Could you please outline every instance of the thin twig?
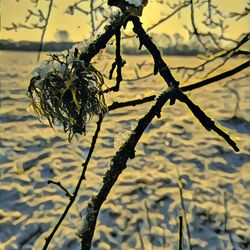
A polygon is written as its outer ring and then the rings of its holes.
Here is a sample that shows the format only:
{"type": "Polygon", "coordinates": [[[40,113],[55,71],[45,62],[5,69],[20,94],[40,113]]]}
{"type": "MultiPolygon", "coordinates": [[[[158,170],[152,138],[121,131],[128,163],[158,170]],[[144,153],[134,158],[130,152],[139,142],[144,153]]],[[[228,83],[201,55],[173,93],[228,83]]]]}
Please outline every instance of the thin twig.
{"type": "MultiPolygon", "coordinates": [[[[228,60],[235,55],[236,57],[238,49],[249,41],[250,37],[250,33],[246,33],[248,34],[244,34],[240,40],[233,46],[231,48],[226,50],[222,50],[213,55],[206,58],[205,58],[204,62],[201,63],[194,67],[179,67],[173,68],[178,71],[182,70],[187,73],[191,71],[192,72],[188,74],[187,80],[194,76],[197,72],[203,72],[207,65],[208,65],[213,62],[217,59],[221,58],[223,59],[223,63],[228,60]]],[[[207,78],[214,70],[214,68],[212,68],[206,75],[207,78]]]]}
{"type": "Polygon", "coordinates": [[[177,182],[179,190],[180,198],[181,210],[182,214],[185,224],[187,233],[187,237],[188,241],[189,250],[192,250],[191,239],[191,233],[188,222],[187,221],[186,211],[184,202],[183,191],[183,186],[180,175],[178,169],[179,168],[176,168],[177,172],[177,176],[178,180],[177,182]]]}
{"type": "Polygon", "coordinates": [[[45,24],[42,30],[42,33],[40,41],[40,45],[38,53],[37,62],[39,62],[41,53],[43,47],[43,43],[45,35],[45,33],[47,29],[49,23],[49,19],[51,14],[51,12],[53,5],[53,1],[55,0],[50,0],[50,4],[49,2],[47,17],[45,19],[45,24]]]}
{"type": "Polygon", "coordinates": [[[94,0],[90,0],[90,11],[91,19],[92,31],[92,35],[94,35],[95,30],[95,26],[94,11],[94,0]]]}
{"type": "Polygon", "coordinates": [[[190,0],[190,7],[191,15],[190,13],[192,28],[193,26],[193,33],[196,35],[197,39],[204,49],[207,50],[207,48],[205,44],[202,40],[200,35],[196,26],[195,19],[194,7],[194,3],[193,0],[190,0]]]}
{"type": "Polygon", "coordinates": [[[186,91],[190,91],[207,85],[213,83],[231,76],[245,69],[250,66],[250,60],[249,60],[232,69],[212,77],[201,81],[196,83],[181,87],[180,89],[184,92],[186,91]]]}
{"type": "Polygon", "coordinates": [[[152,226],[150,217],[149,212],[149,206],[148,208],[147,203],[145,200],[144,204],[146,212],[146,217],[149,229],[149,236],[150,242],[152,245],[152,249],[154,249],[153,241],[152,232],[152,226]]]}
{"type": "Polygon", "coordinates": [[[45,250],[47,249],[54,235],[58,229],[70,209],[76,198],[82,182],[85,178],[85,174],[87,169],[88,164],[90,160],[95,147],[96,143],[100,130],[103,119],[103,115],[100,115],[99,119],[97,123],[97,127],[93,137],[92,139],[91,146],[88,153],[87,157],[85,161],[82,165],[83,166],[81,175],[75,188],[75,192],[74,190],[73,195],[70,195],[70,199],[68,204],[65,209],[59,220],[48,237],[46,238],[45,239],[45,243],[42,249],[45,250]]]}
{"type": "Polygon", "coordinates": [[[62,182],[56,182],[52,180],[48,180],[47,184],[48,183],[49,184],[53,184],[59,186],[65,193],[65,195],[71,199],[72,198],[72,194],[67,190],[68,189],[64,187],[61,183],[62,182]]]}
{"type": "Polygon", "coordinates": [[[116,85],[113,87],[107,89],[103,91],[103,93],[107,93],[112,91],[117,92],[118,92],[120,88],[120,84],[123,79],[122,78],[122,68],[125,64],[125,60],[124,62],[121,56],[121,31],[119,30],[115,33],[116,41],[116,56],[115,61],[112,65],[111,70],[110,68],[109,78],[111,81],[113,73],[115,69],[116,68],[117,68],[116,85]]]}
{"type": "Polygon", "coordinates": [[[188,1],[183,2],[183,4],[179,6],[175,9],[170,14],[165,17],[161,19],[156,23],[151,26],[151,27],[146,30],[148,32],[153,29],[160,25],[161,24],[168,20],[172,17],[174,16],[184,8],[188,7],[190,3],[190,0],[188,1]]]}
{"type": "Polygon", "coordinates": [[[183,216],[179,216],[179,248],[177,249],[182,250],[183,250],[183,216]]]}

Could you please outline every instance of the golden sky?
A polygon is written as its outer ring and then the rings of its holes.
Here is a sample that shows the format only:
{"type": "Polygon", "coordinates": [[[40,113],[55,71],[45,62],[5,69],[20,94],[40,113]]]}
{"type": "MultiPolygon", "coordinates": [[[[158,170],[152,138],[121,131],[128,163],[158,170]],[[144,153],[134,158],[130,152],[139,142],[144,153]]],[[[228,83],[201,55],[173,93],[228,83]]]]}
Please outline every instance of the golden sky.
{"type": "MultiPolygon", "coordinates": [[[[90,24],[87,17],[81,13],[76,11],[74,15],[63,14],[69,5],[71,5],[77,1],[75,0],[54,0],[54,6],[51,13],[51,17],[47,28],[44,41],[51,41],[56,40],[55,33],[59,30],[67,30],[70,36],[70,40],[75,41],[80,41],[85,38],[87,38],[90,31],[90,24]]],[[[34,9],[34,4],[32,4],[30,0],[1,0],[1,39],[26,40],[39,41],[41,36],[41,30],[31,30],[21,29],[17,31],[6,31],[3,27],[10,27],[12,22],[17,23],[24,23],[25,17],[28,13],[27,9],[34,9]]],[[[171,19],[157,27],[153,32],[166,33],[171,36],[175,33],[181,33],[184,38],[188,40],[188,35],[183,27],[184,23],[190,27],[190,9],[189,7],[182,10],[180,17],[177,15],[171,19]]],[[[165,15],[172,12],[167,5],[157,3],[156,0],[151,0],[145,9],[142,19],[145,28],[146,28],[155,23],[162,17],[161,14],[165,15]]],[[[222,11],[227,14],[231,11],[236,12],[242,11],[247,4],[247,0],[213,0],[212,2],[219,5],[222,11]]],[[[229,28],[225,34],[229,37],[237,38],[242,32],[249,32],[250,22],[249,18],[244,18],[238,22],[233,22],[229,23],[229,28]]],[[[48,0],[40,0],[38,7],[46,13],[47,13],[48,0]]],[[[201,22],[202,14],[205,9],[196,9],[196,19],[197,23],[201,22]]],[[[90,4],[88,3],[81,5],[87,10],[90,4]]],[[[203,25],[200,29],[201,31],[205,31],[206,27],[203,25]]],[[[171,0],[171,4],[175,1],[171,0]]],[[[35,21],[32,19],[31,23],[35,21]]]]}

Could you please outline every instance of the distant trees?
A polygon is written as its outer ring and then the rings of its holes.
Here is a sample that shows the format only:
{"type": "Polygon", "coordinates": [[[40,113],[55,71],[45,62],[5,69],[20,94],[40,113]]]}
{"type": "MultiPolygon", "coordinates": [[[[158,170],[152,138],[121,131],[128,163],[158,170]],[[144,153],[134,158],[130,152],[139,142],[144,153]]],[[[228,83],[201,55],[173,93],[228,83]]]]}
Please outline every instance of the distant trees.
{"type": "MultiPolygon", "coordinates": [[[[204,53],[199,43],[194,39],[188,42],[184,41],[182,35],[175,33],[173,39],[165,33],[161,34],[155,33],[151,33],[150,36],[155,42],[158,46],[162,54],[167,55],[189,55],[196,56],[200,54],[204,53]]],[[[68,32],[64,30],[60,30],[55,33],[56,41],[44,42],[42,47],[42,51],[60,51],[69,49],[76,43],[70,41],[68,32]]],[[[40,46],[40,42],[21,41],[19,42],[7,40],[0,40],[0,46],[1,50],[12,50],[35,51],[39,51],[40,46]]],[[[121,45],[123,54],[130,55],[149,55],[149,53],[144,47],[138,52],[137,43],[137,37],[133,37],[121,45]]],[[[114,46],[108,45],[106,49],[106,53],[114,54],[115,50],[114,46]]],[[[215,54],[219,50],[213,47],[215,54]]]]}
{"type": "Polygon", "coordinates": [[[69,32],[66,30],[57,30],[55,34],[55,36],[58,42],[68,42],[69,40],[69,32]]]}

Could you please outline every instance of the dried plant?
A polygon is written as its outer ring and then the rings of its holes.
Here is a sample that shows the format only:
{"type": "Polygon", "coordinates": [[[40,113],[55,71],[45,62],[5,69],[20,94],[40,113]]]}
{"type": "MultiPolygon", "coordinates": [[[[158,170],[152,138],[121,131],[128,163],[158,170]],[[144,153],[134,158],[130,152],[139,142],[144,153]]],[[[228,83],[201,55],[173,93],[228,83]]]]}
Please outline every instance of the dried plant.
{"type": "Polygon", "coordinates": [[[84,61],[79,59],[79,48],[76,46],[70,50],[55,54],[51,54],[49,60],[44,61],[42,64],[33,71],[33,75],[28,90],[28,94],[32,108],[39,117],[46,117],[51,127],[55,125],[62,125],[65,132],[69,132],[69,139],[70,141],[75,133],[84,134],[86,133],[86,125],[91,118],[96,115],[98,116],[106,112],[106,106],[103,94],[102,93],[102,87],[104,83],[102,75],[92,64],[86,65],[84,61]]]}

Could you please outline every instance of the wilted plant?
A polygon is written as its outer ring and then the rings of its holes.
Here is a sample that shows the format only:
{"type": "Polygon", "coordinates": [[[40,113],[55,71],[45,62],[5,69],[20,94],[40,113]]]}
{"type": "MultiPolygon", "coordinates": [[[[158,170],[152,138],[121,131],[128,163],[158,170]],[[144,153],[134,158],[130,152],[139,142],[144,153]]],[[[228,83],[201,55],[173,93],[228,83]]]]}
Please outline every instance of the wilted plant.
{"type": "Polygon", "coordinates": [[[33,75],[28,90],[28,94],[30,101],[35,113],[40,117],[46,117],[51,127],[55,125],[62,125],[65,132],[69,132],[69,140],[71,140],[74,134],[77,133],[81,134],[86,132],[86,125],[93,115],[99,115],[106,112],[106,107],[104,97],[102,93],[102,88],[104,81],[101,73],[91,64],[86,65],[84,61],[79,59],[80,55],[80,48],[78,45],[67,51],[61,53],[51,54],[49,60],[44,61],[42,64],[33,71],[33,75]]]}

